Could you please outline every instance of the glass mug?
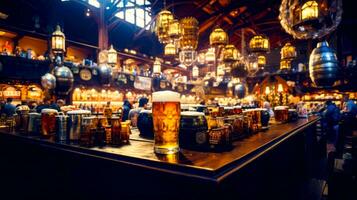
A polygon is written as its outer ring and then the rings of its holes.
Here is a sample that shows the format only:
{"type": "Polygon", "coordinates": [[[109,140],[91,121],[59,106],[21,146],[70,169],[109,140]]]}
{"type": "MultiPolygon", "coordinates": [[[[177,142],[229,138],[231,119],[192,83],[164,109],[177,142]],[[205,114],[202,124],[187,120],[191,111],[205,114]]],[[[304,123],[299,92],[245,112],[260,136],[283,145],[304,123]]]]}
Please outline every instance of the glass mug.
{"type": "Polygon", "coordinates": [[[161,154],[170,154],[179,152],[179,136],[178,138],[180,123],[180,115],[181,111],[180,104],[180,94],[176,92],[170,91],[161,91],[152,93],[152,110],[154,130],[154,152],[161,154]]]}
{"type": "Polygon", "coordinates": [[[56,116],[58,115],[58,111],[54,109],[42,109],[41,114],[41,129],[42,137],[46,138],[50,138],[55,135],[56,129],[56,116]]]}

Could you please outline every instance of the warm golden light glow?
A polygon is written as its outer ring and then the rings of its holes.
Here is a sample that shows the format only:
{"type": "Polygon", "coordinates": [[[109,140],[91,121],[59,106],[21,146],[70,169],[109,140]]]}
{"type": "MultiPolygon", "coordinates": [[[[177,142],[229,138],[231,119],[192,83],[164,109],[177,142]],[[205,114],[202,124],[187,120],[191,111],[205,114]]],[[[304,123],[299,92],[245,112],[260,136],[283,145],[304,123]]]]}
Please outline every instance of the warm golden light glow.
{"type": "Polygon", "coordinates": [[[224,72],[225,66],[224,64],[221,64],[217,66],[217,76],[224,76],[225,74],[225,70],[224,72]]]}
{"type": "Polygon", "coordinates": [[[199,68],[196,66],[195,65],[192,69],[192,77],[195,78],[199,77],[199,68]]]}
{"type": "Polygon", "coordinates": [[[268,38],[262,35],[256,35],[250,40],[249,45],[251,51],[254,52],[265,52],[269,51],[270,46],[268,38]]]}
{"type": "Polygon", "coordinates": [[[240,55],[238,50],[237,49],[234,45],[226,45],[223,52],[223,59],[225,62],[236,61],[238,60],[240,55]]]}
{"type": "Polygon", "coordinates": [[[210,33],[209,39],[211,47],[213,45],[226,45],[228,42],[228,36],[226,32],[223,29],[219,28],[215,28],[211,34],[210,33]]]}
{"type": "Polygon", "coordinates": [[[308,2],[304,3],[301,9],[301,20],[305,20],[314,19],[318,18],[318,3],[315,1],[306,1],[308,2]]]}
{"type": "Polygon", "coordinates": [[[180,20],[181,30],[182,37],[181,37],[179,41],[180,47],[182,49],[190,49],[194,50],[197,48],[198,42],[198,29],[199,31],[198,23],[197,19],[196,19],[192,17],[187,17],[180,20]]]}
{"type": "Polygon", "coordinates": [[[267,86],[265,89],[265,94],[267,95],[271,94],[269,93],[271,92],[269,87],[267,86]]]}
{"type": "Polygon", "coordinates": [[[216,58],[215,51],[215,49],[213,48],[209,48],[206,53],[205,56],[205,62],[208,63],[214,63],[216,58]]]}
{"type": "Polygon", "coordinates": [[[283,86],[282,84],[278,84],[278,89],[276,90],[280,93],[282,93],[284,91],[283,86]]]}
{"type": "Polygon", "coordinates": [[[291,67],[291,61],[289,60],[281,60],[280,65],[280,69],[283,70],[287,69],[288,71],[291,67]]]}
{"type": "Polygon", "coordinates": [[[65,36],[61,29],[59,25],[58,26],[57,24],[56,29],[52,34],[51,40],[52,50],[55,53],[61,53],[65,52],[65,36]]]}
{"type": "Polygon", "coordinates": [[[108,64],[111,65],[116,65],[117,63],[117,52],[113,47],[113,45],[111,45],[109,50],[108,51],[108,64]]]}
{"type": "Polygon", "coordinates": [[[156,20],[155,29],[156,35],[157,35],[160,42],[165,44],[169,42],[169,37],[168,33],[170,24],[173,22],[174,18],[171,12],[166,10],[164,10],[159,13],[158,14],[156,20]]]}
{"type": "Polygon", "coordinates": [[[286,43],[283,48],[282,47],[280,54],[281,52],[281,57],[282,61],[284,59],[293,59],[297,57],[297,55],[296,48],[292,45],[290,44],[292,43],[286,43]]]}
{"type": "Polygon", "coordinates": [[[160,74],[161,72],[161,62],[157,59],[156,59],[153,66],[153,73],[156,74],[160,74]]]}
{"type": "Polygon", "coordinates": [[[258,56],[258,65],[261,66],[265,66],[266,64],[266,57],[262,55],[258,56]]]}
{"type": "Polygon", "coordinates": [[[179,39],[181,36],[181,26],[178,20],[174,20],[169,26],[168,33],[169,37],[174,40],[179,39]]]}
{"type": "Polygon", "coordinates": [[[170,43],[169,43],[165,46],[164,53],[166,56],[172,56],[176,55],[176,48],[174,44],[170,43]]]}
{"type": "Polygon", "coordinates": [[[181,50],[181,52],[179,54],[179,59],[181,63],[182,64],[186,66],[190,66],[196,61],[197,57],[197,52],[193,50],[181,50]]]}

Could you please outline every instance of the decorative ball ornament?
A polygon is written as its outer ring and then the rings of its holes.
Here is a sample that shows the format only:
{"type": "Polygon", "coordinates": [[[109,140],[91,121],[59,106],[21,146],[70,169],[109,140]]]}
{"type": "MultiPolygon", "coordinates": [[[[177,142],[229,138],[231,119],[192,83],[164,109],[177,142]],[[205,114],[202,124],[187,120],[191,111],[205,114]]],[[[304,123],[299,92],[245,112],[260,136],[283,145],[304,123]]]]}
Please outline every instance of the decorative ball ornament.
{"type": "Polygon", "coordinates": [[[198,23],[197,19],[196,19],[192,17],[185,17],[187,18],[183,18],[180,20],[181,28],[181,32],[182,36],[179,41],[179,45],[181,49],[191,49],[195,50],[197,49],[198,41],[198,29],[199,31],[198,23]]]}
{"type": "Polygon", "coordinates": [[[268,52],[270,48],[270,45],[269,40],[266,36],[262,35],[256,35],[251,39],[249,43],[249,47],[251,52],[262,52],[260,53],[268,52]]]}
{"type": "Polygon", "coordinates": [[[158,38],[159,42],[165,44],[169,42],[170,41],[169,34],[169,27],[172,22],[173,22],[174,18],[174,17],[171,12],[167,10],[162,10],[164,11],[159,12],[156,19],[155,28],[155,32],[158,38]]]}
{"type": "Polygon", "coordinates": [[[56,86],[56,78],[53,74],[49,73],[47,73],[41,77],[41,83],[42,87],[48,90],[54,89],[56,86]]]}
{"type": "Polygon", "coordinates": [[[100,83],[104,85],[110,84],[112,77],[112,69],[108,64],[104,63],[98,66],[98,74],[100,83]]]}
{"type": "Polygon", "coordinates": [[[334,31],[341,22],[343,9],[342,8],[342,0],[320,0],[312,1],[290,0],[282,0],[280,7],[280,12],[279,16],[280,22],[284,30],[295,38],[298,39],[314,39],[321,38],[334,31]]]}
{"type": "Polygon", "coordinates": [[[61,67],[56,67],[54,70],[54,75],[56,78],[56,93],[60,95],[66,95],[72,90],[74,81],[73,73],[72,72],[68,67],[64,66],[59,66],[61,67]]]}
{"type": "Polygon", "coordinates": [[[228,35],[223,29],[216,27],[218,28],[215,28],[212,32],[209,37],[210,44],[211,46],[220,45],[226,45],[228,42],[228,35]]]}
{"type": "Polygon", "coordinates": [[[334,84],[338,79],[340,70],[338,64],[338,60],[334,50],[330,48],[327,41],[323,41],[318,43],[316,48],[314,49],[310,55],[309,64],[309,71],[311,80],[315,83],[316,86],[321,87],[330,87],[334,85],[334,84]]]}

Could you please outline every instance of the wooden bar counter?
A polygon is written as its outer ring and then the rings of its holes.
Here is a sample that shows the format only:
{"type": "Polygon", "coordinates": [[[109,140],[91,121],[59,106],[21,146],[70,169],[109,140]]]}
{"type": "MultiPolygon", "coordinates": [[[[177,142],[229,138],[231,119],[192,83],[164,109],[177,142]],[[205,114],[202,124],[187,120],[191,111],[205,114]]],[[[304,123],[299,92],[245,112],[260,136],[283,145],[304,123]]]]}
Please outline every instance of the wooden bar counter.
{"type": "Polygon", "coordinates": [[[0,169],[1,185],[8,185],[4,188],[5,194],[9,193],[11,199],[35,198],[58,199],[154,199],[287,199],[299,199],[297,195],[301,184],[312,176],[311,172],[315,152],[315,125],[320,118],[313,116],[306,119],[300,119],[295,122],[271,126],[269,130],[255,134],[233,143],[233,149],[221,152],[202,152],[182,149],[178,155],[162,156],[153,153],[153,141],[132,138],[130,144],[119,147],[85,148],[70,144],[62,144],[9,132],[5,129],[0,130],[0,155],[2,159],[0,169]]]}

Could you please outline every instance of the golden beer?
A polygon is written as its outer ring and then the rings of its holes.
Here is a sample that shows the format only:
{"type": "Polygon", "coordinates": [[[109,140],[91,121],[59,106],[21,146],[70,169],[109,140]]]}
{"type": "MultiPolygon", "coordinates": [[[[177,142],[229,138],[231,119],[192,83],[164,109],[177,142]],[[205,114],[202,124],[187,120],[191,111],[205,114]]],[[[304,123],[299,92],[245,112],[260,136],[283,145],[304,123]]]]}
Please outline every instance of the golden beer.
{"type": "Polygon", "coordinates": [[[288,120],[288,107],[286,106],[279,106],[275,107],[274,111],[274,115],[276,122],[281,123],[287,122],[288,120]]]}
{"type": "Polygon", "coordinates": [[[53,109],[42,109],[41,114],[41,130],[42,137],[48,138],[53,137],[56,131],[56,116],[58,113],[58,111],[53,109]]]}
{"type": "Polygon", "coordinates": [[[175,92],[169,91],[161,91],[159,92],[154,92],[152,95],[152,108],[154,131],[154,152],[161,154],[170,154],[175,153],[179,151],[179,141],[178,137],[180,124],[180,114],[181,110],[180,105],[180,94],[175,92]]]}

